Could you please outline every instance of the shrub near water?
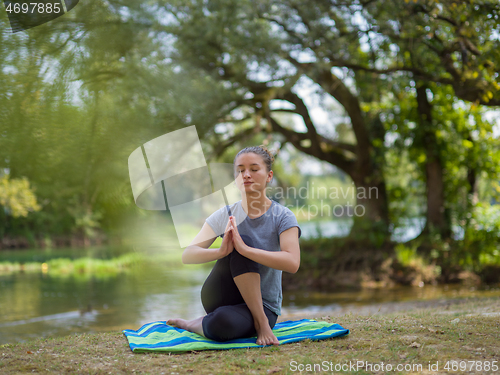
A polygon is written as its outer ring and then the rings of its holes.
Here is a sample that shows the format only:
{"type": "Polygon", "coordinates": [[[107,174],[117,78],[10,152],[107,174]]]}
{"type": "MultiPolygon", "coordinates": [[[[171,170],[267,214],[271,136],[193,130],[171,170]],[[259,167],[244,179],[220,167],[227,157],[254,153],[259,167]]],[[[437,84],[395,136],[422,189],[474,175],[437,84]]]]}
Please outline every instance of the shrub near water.
{"type": "Polygon", "coordinates": [[[0,273],[3,272],[25,271],[27,272],[40,271],[41,267],[41,263],[35,262],[23,263],[15,262],[11,262],[5,261],[7,262],[0,262],[0,273]]]}
{"type": "Polygon", "coordinates": [[[14,272],[18,271],[31,272],[41,272],[48,273],[52,276],[63,276],[77,275],[88,276],[92,275],[97,276],[114,276],[121,272],[125,272],[134,266],[143,262],[143,256],[138,253],[129,253],[110,259],[99,259],[87,257],[75,259],[63,258],[52,259],[44,263],[37,262],[23,263],[18,263],[4,262],[0,263],[0,272],[14,272]]]}
{"type": "Polygon", "coordinates": [[[395,252],[397,263],[395,266],[396,270],[403,269],[407,279],[406,283],[411,283],[412,285],[419,286],[423,282],[428,283],[436,280],[441,274],[441,266],[429,263],[426,259],[418,254],[416,248],[408,247],[402,244],[395,245],[395,252]]]}

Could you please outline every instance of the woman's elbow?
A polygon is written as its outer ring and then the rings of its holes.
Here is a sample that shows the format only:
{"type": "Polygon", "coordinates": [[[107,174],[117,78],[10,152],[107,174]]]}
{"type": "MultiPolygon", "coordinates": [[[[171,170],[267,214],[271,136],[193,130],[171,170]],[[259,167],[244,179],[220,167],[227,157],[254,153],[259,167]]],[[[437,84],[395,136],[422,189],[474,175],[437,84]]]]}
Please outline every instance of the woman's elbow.
{"type": "Polygon", "coordinates": [[[289,269],[288,272],[294,274],[299,270],[300,264],[300,260],[291,264],[289,269]]]}
{"type": "Polygon", "coordinates": [[[189,247],[187,247],[183,252],[181,258],[181,260],[183,264],[190,264],[193,262],[190,259],[189,247]]]}

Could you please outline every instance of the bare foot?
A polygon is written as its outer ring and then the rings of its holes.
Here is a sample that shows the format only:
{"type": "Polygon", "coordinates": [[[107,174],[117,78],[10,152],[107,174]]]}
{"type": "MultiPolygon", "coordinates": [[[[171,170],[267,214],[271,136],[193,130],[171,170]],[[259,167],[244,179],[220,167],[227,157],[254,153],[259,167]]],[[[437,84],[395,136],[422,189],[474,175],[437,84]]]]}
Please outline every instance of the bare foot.
{"type": "Polygon", "coordinates": [[[257,338],[256,343],[259,345],[279,345],[279,341],[278,340],[272,331],[267,321],[264,324],[260,325],[256,322],[255,325],[257,333],[257,338]]]}
{"type": "Polygon", "coordinates": [[[202,325],[202,321],[204,317],[200,317],[192,320],[176,319],[169,319],[166,324],[176,327],[204,336],[203,331],[202,325]]]}

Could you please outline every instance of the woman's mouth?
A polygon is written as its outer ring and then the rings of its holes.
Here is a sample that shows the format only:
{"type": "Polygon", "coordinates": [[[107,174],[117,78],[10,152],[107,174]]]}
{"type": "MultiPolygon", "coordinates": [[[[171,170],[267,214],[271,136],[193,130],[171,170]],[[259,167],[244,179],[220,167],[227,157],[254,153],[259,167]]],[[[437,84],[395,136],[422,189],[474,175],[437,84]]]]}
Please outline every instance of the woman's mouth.
{"type": "Polygon", "coordinates": [[[250,185],[254,182],[244,182],[244,184],[245,186],[250,185]]]}

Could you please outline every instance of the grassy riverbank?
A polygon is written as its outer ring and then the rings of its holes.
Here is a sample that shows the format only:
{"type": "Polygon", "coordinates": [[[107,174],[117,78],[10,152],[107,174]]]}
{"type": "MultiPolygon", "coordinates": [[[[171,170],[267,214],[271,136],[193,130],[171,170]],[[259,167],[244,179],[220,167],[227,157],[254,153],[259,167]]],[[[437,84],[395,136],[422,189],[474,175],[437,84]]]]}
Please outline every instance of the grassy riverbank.
{"type": "Polygon", "coordinates": [[[252,350],[210,351],[171,355],[167,354],[132,354],[121,332],[76,335],[62,338],[41,339],[25,343],[0,346],[0,374],[36,373],[83,374],[242,374],[281,374],[299,372],[300,366],[317,365],[316,369],[329,373],[332,365],[335,374],[335,365],[359,364],[355,371],[345,371],[351,373],[384,373],[388,371],[375,371],[381,363],[394,365],[393,373],[462,373],[459,366],[466,366],[473,373],[494,373],[492,365],[500,366],[500,300],[496,299],[468,299],[441,301],[432,304],[408,306],[410,310],[387,314],[376,313],[371,315],[351,314],[340,316],[319,316],[314,318],[338,323],[351,331],[347,337],[317,342],[305,342],[252,350]],[[400,371],[394,371],[397,365],[410,366],[400,371]],[[454,370],[452,360],[458,361],[454,370]],[[447,362],[450,367],[449,372],[445,368],[447,362]],[[489,361],[489,370],[484,368],[489,361]],[[435,366],[429,371],[429,364],[435,366]]]}

